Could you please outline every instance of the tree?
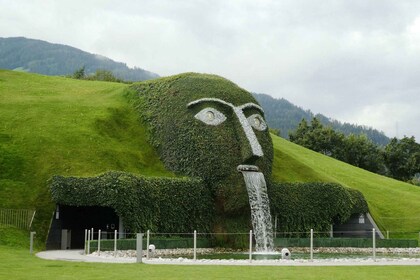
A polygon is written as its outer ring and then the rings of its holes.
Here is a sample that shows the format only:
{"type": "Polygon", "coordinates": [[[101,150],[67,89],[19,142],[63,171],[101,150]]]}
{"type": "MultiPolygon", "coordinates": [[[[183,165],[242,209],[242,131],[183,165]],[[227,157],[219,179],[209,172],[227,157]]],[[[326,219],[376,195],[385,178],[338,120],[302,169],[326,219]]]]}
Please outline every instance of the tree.
{"type": "Polygon", "coordinates": [[[385,163],[388,170],[389,175],[394,178],[399,180],[408,181],[412,179],[416,174],[416,173],[420,173],[420,144],[416,143],[414,136],[410,137],[405,136],[400,141],[396,138],[391,139],[391,141],[385,148],[385,163]]]}
{"type": "Polygon", "coordinates": [[[77,79],[84,79],[86,75],[85,72],[85,66],[82,67],[74,72],[72,75],[72,78],[77,79]]]}
{"type": "Polygon", "coordinates": [[[290,141],[295,143],[306,147],[305,143],[304,142],[305,135],[309,132],[309,128],[306,119],[302,119],[298,126],[298,127],[295,132],[291,132],[289,133],[289,137],[290,141]]]}
{"type": "Polygon", "coordinates": [[[318,119],[314,117],[311,122],[309,127],[305,119],[302,119],[296,131],[289,133],[289,137],[290,141],[310,149],[324,154],[329,156],[336,157],[339,152],[344,136],[342,133],[338,133],[334,131],[331,127],[325,127],[320,123],[318,119]]]}
{"type": "Polygon", "coordinates": [[[337,158],[352,165],[380,174],[385,174],[385,168],[383,160],[383,151],[377,146],[365,135],[357,135],[351,134],[344,139],[342,148],[337,158]]]}
{"type": "Polygon", "coordinates": [[[112,72],[112,71],[101,69],[97,69],[99,70],[96,70],[95,74],[88,76],[87,79],[90,80],[104,81],[113,82],[123,82],[122,80],[117,78],[112,72]]]}

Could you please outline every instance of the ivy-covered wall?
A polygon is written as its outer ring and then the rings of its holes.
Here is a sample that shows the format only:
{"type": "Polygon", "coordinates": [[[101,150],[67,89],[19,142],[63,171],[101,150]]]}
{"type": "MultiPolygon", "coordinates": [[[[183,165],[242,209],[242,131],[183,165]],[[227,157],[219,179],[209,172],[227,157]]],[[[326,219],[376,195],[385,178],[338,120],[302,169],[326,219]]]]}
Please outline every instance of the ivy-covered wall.
{"type": "Polygon", "coordinates": [[[149,229],[156,232],[190,232],[197,230],[204,232],[209,232],[214,216],[214,205],[213,198],[208,188],[200,179],[180,178],[162,178],[138,176],[122,172],[109,172],[99,176],[86,178],[56,176],[52,177],[51,188],[52,198],[56,203],[73,206],[104,206],[114,208],[118,216],[123,218],[125,226],[134,232],[145,231],[149,229]]]}
{"type": "MultiPolygon", "coordinates": [[[[215,223],[231,229],[231,232],[244,232],[243,227],[250,226],[247,216],[239,213],[220,221],[220,217],[216,217],[214,209],[214,199],[208,187],[200,179],[178,178],[150,178],[122,172],[109,172],[99,176],[87,178],[54,176],[51,185],[52,198],[59,204],[75,206],[104,206],[114,208],[117,214],[123,218],[125,225],[133,231],[145,231],[149,229],[155,232],[191,232],[195,230],[202,232],[209,232],[214,230],[213,226],[215,223]]],[[[303,232],[308,231],[312,228],[321,231],[328,231],[331,224],[340,224],[344,222],[354,213],[364,213],[368,211],[367,205],[360,191],[345,188],[338,184],[332,183],[274,183],[269,189],[270,202],[272,214],[278,217],[278,230],[282,231],[303,232]]],[[[238,241],[232,238],[224,240],[231,244],[238,241]]]]}
{"type": "Polygon", "coordinates": [[[274,183],[269,190],[269,194],[272,213],[278,217],[279,225],[279,230],[284,231],[303,232],[307,232],[311,229],[322,231],[330,231],[330,224],[341,224],[347,221],[353,213],[364,213],[368,212],[368,206],[361,192],[351,189],[346,188],[336,183],[274,183]]]}

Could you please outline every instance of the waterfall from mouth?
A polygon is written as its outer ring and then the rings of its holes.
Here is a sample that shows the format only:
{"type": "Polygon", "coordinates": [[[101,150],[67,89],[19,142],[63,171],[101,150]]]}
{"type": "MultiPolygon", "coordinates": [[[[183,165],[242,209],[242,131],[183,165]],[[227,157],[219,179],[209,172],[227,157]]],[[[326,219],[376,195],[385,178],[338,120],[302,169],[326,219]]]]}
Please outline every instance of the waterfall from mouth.
{"type": "Polygon", "coordinates": [[[268,197],[266,184],[264,176],[262,172],[244,171],[240,171],[243,175],[248,194],[251,211],[251,218],[256,241],[256,252],[268,252],[273,251],[274,244],[273,241],[273,230],[268,197]]]}

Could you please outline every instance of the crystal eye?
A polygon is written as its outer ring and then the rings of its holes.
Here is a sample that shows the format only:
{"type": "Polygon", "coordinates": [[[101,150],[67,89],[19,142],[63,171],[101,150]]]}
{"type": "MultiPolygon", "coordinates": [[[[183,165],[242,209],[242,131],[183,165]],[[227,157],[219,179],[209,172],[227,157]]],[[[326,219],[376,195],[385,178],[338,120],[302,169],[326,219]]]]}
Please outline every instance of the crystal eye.
{"type": "Polygon", "coordinates": [[[261,115],[257,114],[250,115],[247,119],[250,125],[257,130],[262,131],[266,130],[267,129],[267,125],[261,115]]]}
{"type": "Polygon", "coordinates": [[[225,115],[219,111],[213,108],[209,107],[204,109],[203,109],[195,115],[195,118],[205,123],[205,124],[212,125],[216,126],[224,122],[226,119],[225,115]]]}

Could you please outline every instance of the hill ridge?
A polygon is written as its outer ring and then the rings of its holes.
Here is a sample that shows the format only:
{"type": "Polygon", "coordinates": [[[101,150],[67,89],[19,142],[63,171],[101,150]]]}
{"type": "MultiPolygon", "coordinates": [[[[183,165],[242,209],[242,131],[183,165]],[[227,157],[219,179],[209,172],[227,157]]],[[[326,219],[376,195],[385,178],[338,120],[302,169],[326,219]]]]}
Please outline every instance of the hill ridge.
{"type": "Polygon", "coordinates": [[[69,75],[80,68],[85,67],[85,72],[88,74],[94,73],[96,70],[101,69],[112,71],[117,78],[128,81],[140,81],[159,77],[158,75],[149,71],[136,67],[130,68],[124,63],[115,61],[102,55],[90,53],[68,45],[53,43],[37,39],[30,39],[23,37],[0,38],[0,68],[37,73],[48,75],[69,75]]]}
{"type": "Polygon", "coordinates": [[[253,93],[253,95],[265,110],[265,116],[268,123],[271,128],[278,129],[280,130],[280,135],[284,138],[288,139],[289,132],[296,130],[301,120],[305,119],[309,122],[315,116],[324,126],[330,126],[334,129],[341,132],[346,135],[353,134],[359,135],[364,134],[377,145],[382,145],[384,146],[390,142],[390,139],[382,131],[366,126],[337,121],[322,114],[315,114],[310,110],[305,110],[298,106],[283,98],[275,98],[269,95],[261,93],[253,93]]]}

